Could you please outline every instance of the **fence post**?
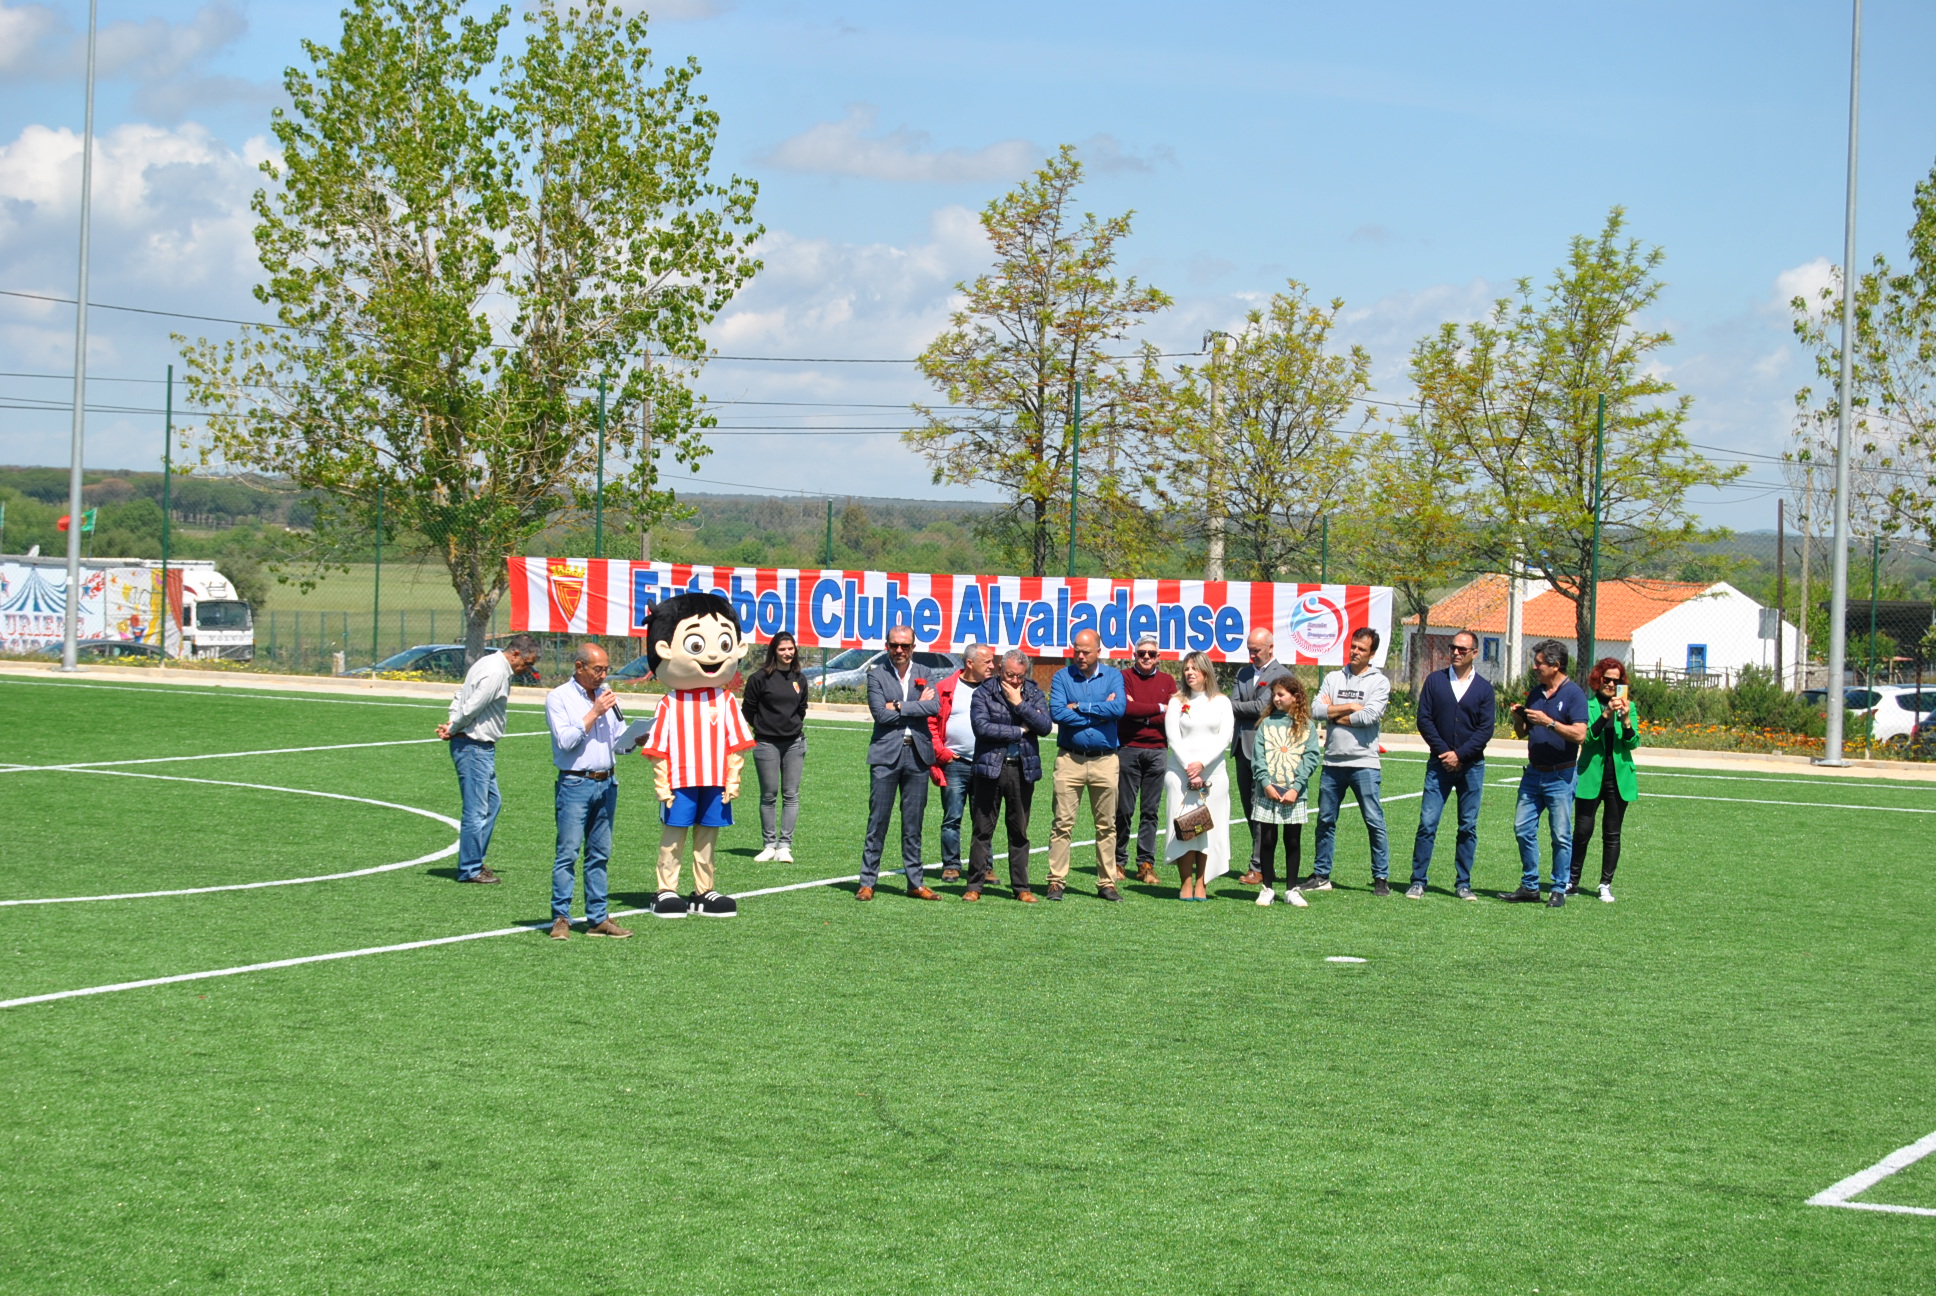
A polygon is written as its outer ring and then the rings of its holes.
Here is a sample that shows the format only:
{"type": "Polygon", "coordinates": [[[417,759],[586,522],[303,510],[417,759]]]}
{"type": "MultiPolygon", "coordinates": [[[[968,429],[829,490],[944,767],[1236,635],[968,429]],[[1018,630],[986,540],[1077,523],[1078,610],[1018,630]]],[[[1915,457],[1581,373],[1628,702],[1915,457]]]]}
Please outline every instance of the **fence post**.
{"type": "Polygon", "coordinates": [[[1605,396],[1603,392],[1598,397],[1593,488],[1593,522],[1589,595],[1588,631],[1591,642],[1580,655],[1582,665],[1597,655],[1597,605],[1599,564],[1601,541],[1603,495],[1602,488],[1605,412],[1605,396]]]}
{"type": "Polygon", "coordinates": [[[372,616],[372,668],[381,658],[378,647],[380,619],[380,592],[382,565],[384,485],[380,477],[377,484],[375,531],[375,559],[373,577],[372,616]]]}
{"type": "MultiPolygon", "coordinates": [[[[831,569],[834,562],[833,539],[833,500],[830,496],[826,502],[825,545],[822,568],[831,569]]],[[[829,655],[827,647],[823,644],[821,648],[821,699],[824,705],[828,694],[827,673],[829,655]]]]}
{"type": "MultiPolygon", "coordinates": [[[[172,466],[172,364],[169,364],[166,376],[162,507],[163,517],[161,537],[161,586],[159,599],[161,610],[158,627],[158,639],[165,660],[170,612],[168,596],[168,574],[170,563],[170,517],[172,466]]],[[[176,643],[179,650],[179,635],[176,643]]]]}
{"type": "Polygon", "coordinates": [[[1080,439],[1081,425],[1081,382],[1077,380],[1073,383],[1072,432],[1072,465],[1069,513],[1069,526],[1067,575],[1072,579],[1076,574],[1077,513],[1079,492],[1080,439]]]}

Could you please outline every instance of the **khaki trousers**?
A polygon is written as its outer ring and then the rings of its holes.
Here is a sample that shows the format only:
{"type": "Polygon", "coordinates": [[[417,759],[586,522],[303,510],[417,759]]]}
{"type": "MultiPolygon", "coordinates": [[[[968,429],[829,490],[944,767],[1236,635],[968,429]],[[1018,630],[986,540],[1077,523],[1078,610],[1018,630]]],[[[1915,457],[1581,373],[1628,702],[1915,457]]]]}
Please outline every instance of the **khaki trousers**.
{"type": "Polygon", "coordinates": [[[1082,753],[1059,751],[1054,767],[1052,828],[1048,848],[1048,876],[1051,885],[1064,884],[1070,869],[1072,836],[1084,788],[1089,792],[1096,837],[1098,884],[1118,885],[1124,877],[1115,860],[1116,814],[1118,797],[1119,763],[1117,752],[1082,753]]]}
{"type": "MultiPolygon", "coordinates": [[[[660,891],[677,891],[681,869],[681,859],[687,832],[687,828],[663,826],[657,866],[657,882],[660,891]]],[[[716,888],[713,861],[714,848],[719,831],[717,827],[700,826],[691,829],[693,840],[693,870],[694,891],[703,894],[716,888]]]]}

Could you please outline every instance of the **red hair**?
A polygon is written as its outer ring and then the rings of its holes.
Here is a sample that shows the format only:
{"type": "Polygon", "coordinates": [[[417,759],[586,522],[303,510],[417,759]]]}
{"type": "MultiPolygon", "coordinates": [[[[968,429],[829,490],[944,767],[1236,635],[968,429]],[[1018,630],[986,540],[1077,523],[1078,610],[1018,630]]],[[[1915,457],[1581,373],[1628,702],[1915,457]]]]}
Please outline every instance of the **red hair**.
{"type": "Polygon", "coordinates": [[[1612,657],[1603,657],[1592,667],[1587,680],[1588,692],[1594,694],[1599,692],[1604,682],[1606,672],[1610,669],[1620,670],[1622,681],[1626,682],[1627,674],[1624,662],[1612,657]]]}

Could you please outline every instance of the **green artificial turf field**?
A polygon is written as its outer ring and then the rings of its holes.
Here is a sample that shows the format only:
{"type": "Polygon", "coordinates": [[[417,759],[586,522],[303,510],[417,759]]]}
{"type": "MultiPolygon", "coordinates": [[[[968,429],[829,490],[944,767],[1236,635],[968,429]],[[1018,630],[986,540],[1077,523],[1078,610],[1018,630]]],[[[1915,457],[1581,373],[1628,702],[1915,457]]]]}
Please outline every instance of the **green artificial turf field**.
{"type": "MultiPolygon", "coordinates": [[[[1230,879],[1205,906],[1133,884],[1125,905],[1098,902],[1087,849],[1065,904],[910,902],[891,880],[873,905],[854,904],[851,883],[750,897],[735,922],[630,920],[632,941],[497,936],[0,1008],[7,1158],[0,1263],[5,1292],[1912,1292],[1936,1289],[1936,1216],[1811,1207],[1805,1200],[1936,1129],[1936,892],[1929,879],[1936,785],[1643,771],[1614,906],[1581,899],[1561,911],[1451,899],[1451,813],[1427,900],[1372,897],[1356,813],[1341,828],[1337,891],[1262,910],[1230,879]]],[[[223,886],[370,870],[352,878],[198,894],[0,907],[0,1000],[503,930],[547,918],[552,828],[545,738],[509,737],[499,752],[504,805],[490,859],[506,886],[457,887],[450,857],[393,868],[451,845],[458,810],[434,705],[0,678],[0,901],[223,886]]],[[[864,730],[815,724],[795,866],[759,865],[755,787],[722,842],[722,886],[740,892],[854,873],[864,809],[864,730]]],[[[657,833],[641,761],[626,770],[611,890],[619,906],[646,902],[657,833]]],[[[1476,882],[1489,890],[1513,884],[1511,741],[1494,749],[1476,882]]],[[[1408,860],[1422,763],[1393,756],[1385,773],[1397,879],[1408,860]]],[[[1856,1195],[1855,1201],[1936,1208],[1935,1156],[1856,1195]]],[[[511,729],[539,735],[542,716],[523,707],[511,729]]]]}

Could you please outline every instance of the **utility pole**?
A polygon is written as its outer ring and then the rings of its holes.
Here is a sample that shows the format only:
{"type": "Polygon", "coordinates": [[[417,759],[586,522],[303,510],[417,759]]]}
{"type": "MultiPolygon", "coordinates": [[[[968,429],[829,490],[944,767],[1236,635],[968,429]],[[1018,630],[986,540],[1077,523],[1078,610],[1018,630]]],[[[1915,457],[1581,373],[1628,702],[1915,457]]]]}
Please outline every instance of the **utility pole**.
{"type": "Polygon", "coordinates": [[[1834,503],[1834,546],[1832,552],[1829,664],[1825,749],[1821,764],[1840,767],[1848,763],[1843,755],[1847,588],[1848,576],[1849,448],[1853,378],[1852,355],[1855,328],[1857,179],[1862,0],[1853,0],[1844,258],[1842,281],[1842,323],[1834,503]]]}
{"type": "Polygon", "coordinates": [[[1774,678],[1779,688],[1785,680],[1783,652],[1784,624],[1786,612],[1785,595],[1785,498],[1777,498],[1776,595],[1777,620],[1774,653],[1774,678]]]}
{"type": "Polygon", "coordinates": [[[1205,335],[1203,346],[1210,356],[1209,375],[1211,396],[1210,439],[1206,457],[1207,505],[1207,532],[1204,580],[1221,582],[1225,577],[1226,530],[1223,488],[1223,423],[1221,357],[1228,334],[1212,332],[1205,335]]]}
{"type": "Polygon", "coordinates": [[[91,201],[91,169],[94,128],[98,0],[89,0],[83,147],[82,153],[76,334],[72,412],[67,573],[61,671],[76,671],[81,585],[80,575],[82,535],[83,465],[87,352],[91,201]]]}

